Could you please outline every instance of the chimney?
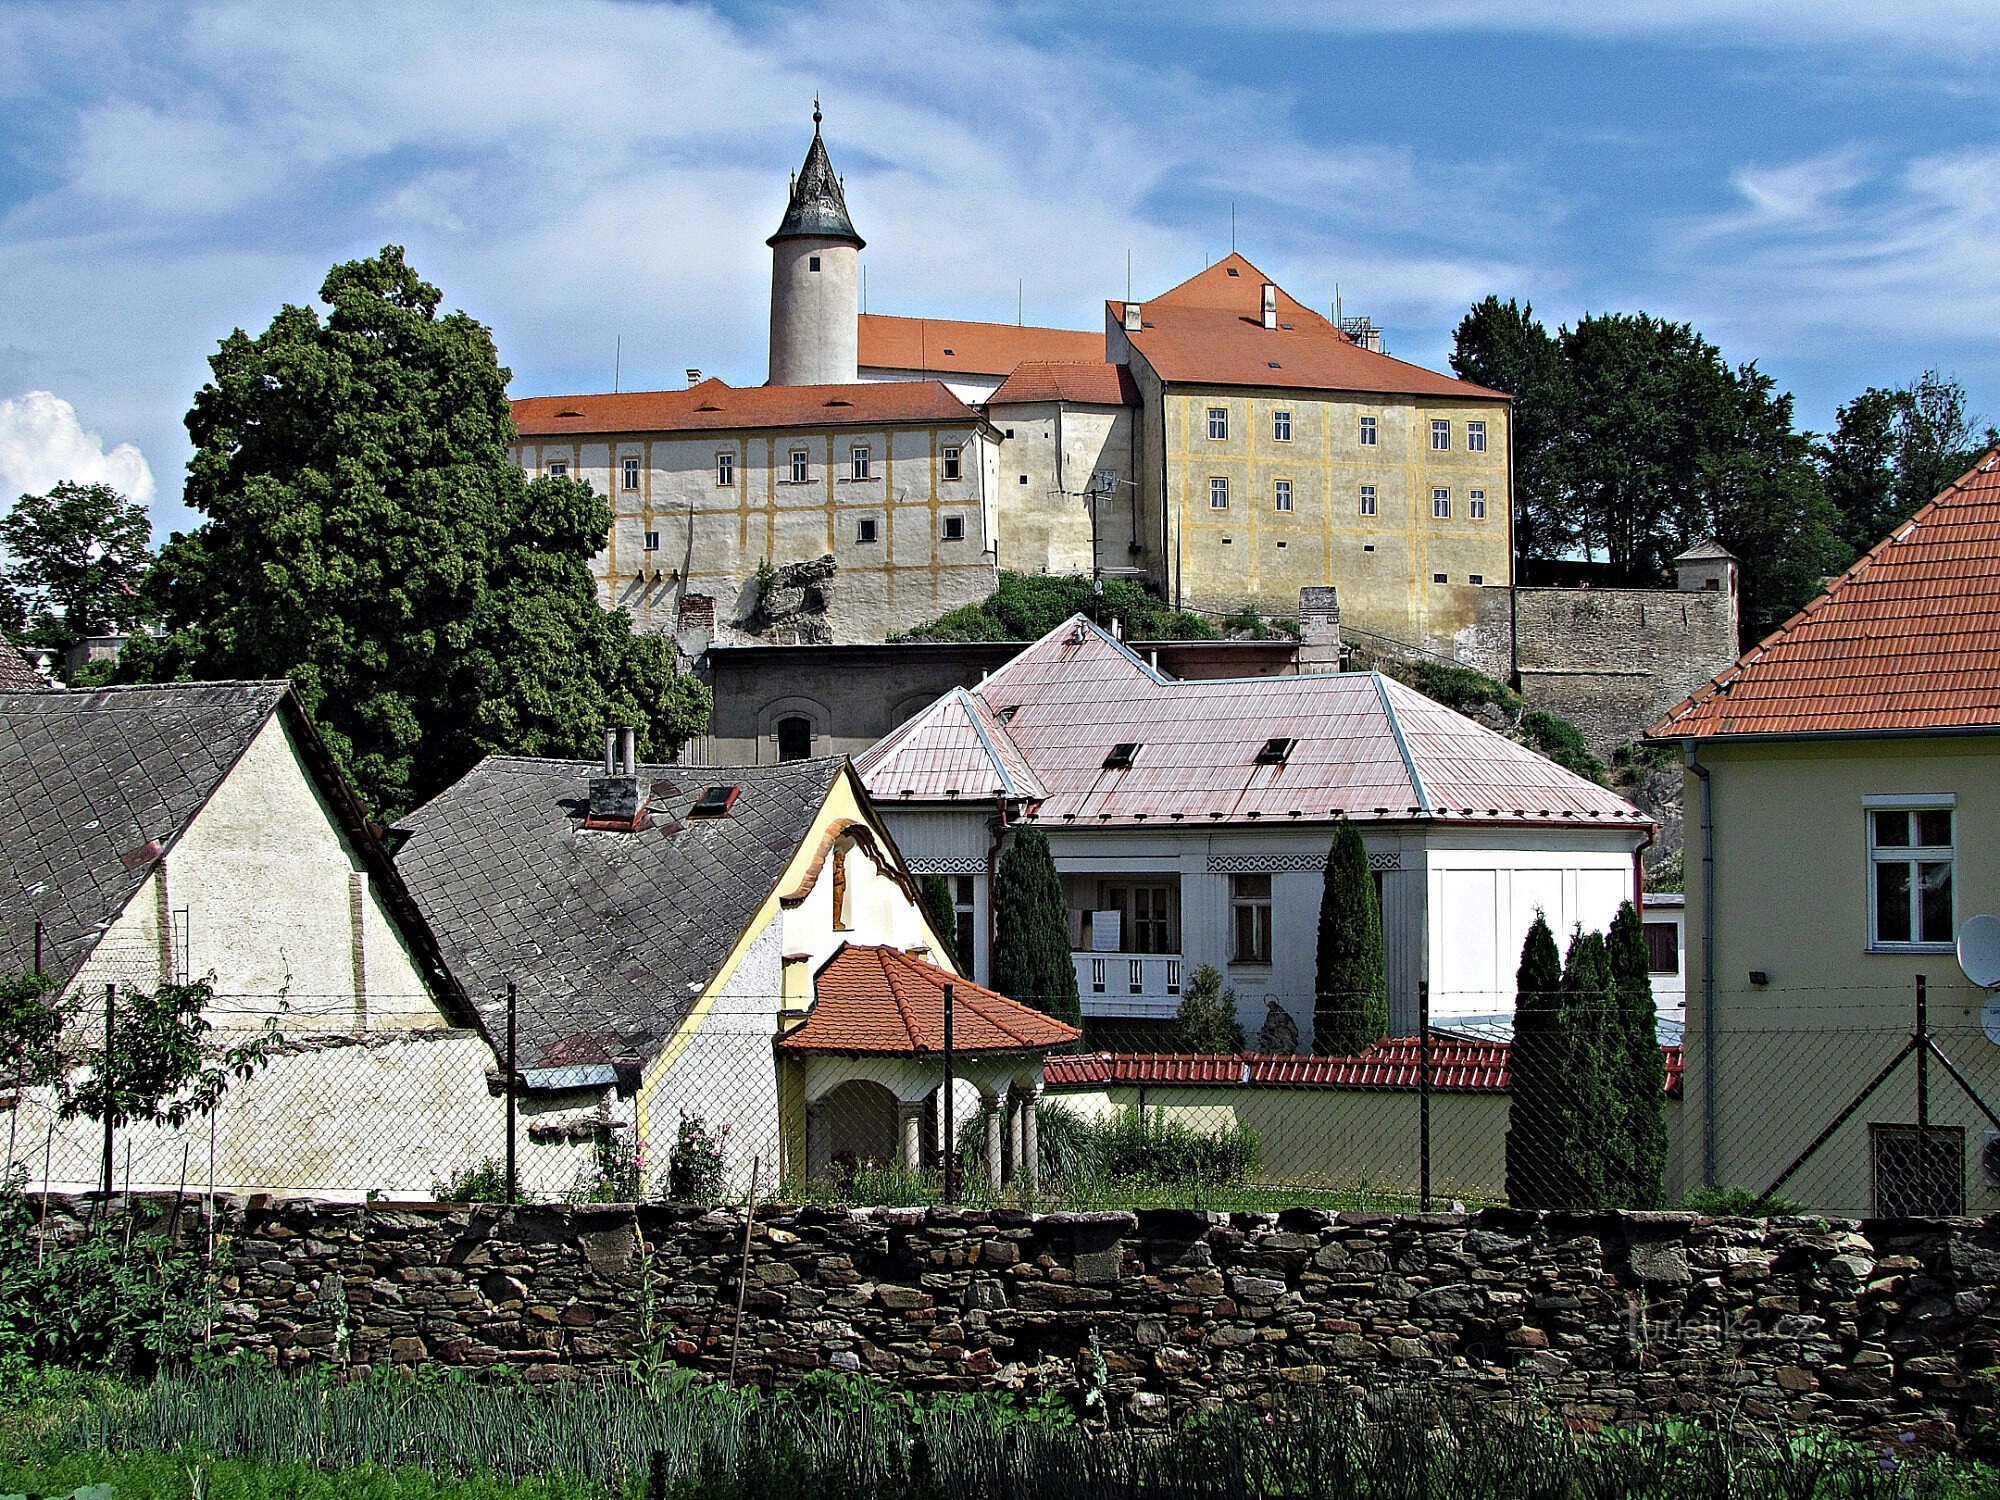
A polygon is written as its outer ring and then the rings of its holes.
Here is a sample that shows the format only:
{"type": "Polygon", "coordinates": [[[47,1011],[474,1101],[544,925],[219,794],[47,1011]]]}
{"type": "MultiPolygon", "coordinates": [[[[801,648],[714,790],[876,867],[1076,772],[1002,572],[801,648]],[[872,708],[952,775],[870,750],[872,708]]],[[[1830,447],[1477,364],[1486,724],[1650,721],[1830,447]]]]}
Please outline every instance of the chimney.
{"type": "Polygon", "coordinates": [[[1124,306],[1123,319],[1123,328],[1126,333],[1140,331],[1142,324],[1142,304],[1128,301],[1124,306]]]}
{"type": "Polygon", "coordinates": [[[686,373],[687,385],[691,388],[699,384],[703,377],[703,373],[699,367],[686,367],[686,373]]]}
{"type": "Polygon", "coordinates": [[[590,830],[625,832],[638,831],[644,815],[636,763],[636,730],[628,725],[605,729],[603,774],[590,779],[588,809],[584,826],[590,830]]]}
{"type": "Polygon", "coordinates": [[[1262,314],[1262,326],[1267,329],[1276,329],[1278,325],[1276,294],[1277,289],[1273,283],[1266,281],[1262,286],[1261,302],[1262,314]]]}
{"type": "Polygon", "coordinates": [[[1309,586],[1301,588],[1299,606],[1300,644],[1297,657],[1299,674],[1304,675],[1338,672],[1341,668],[1340,617],[1336,588],[1331,586],[1309,586]]]}

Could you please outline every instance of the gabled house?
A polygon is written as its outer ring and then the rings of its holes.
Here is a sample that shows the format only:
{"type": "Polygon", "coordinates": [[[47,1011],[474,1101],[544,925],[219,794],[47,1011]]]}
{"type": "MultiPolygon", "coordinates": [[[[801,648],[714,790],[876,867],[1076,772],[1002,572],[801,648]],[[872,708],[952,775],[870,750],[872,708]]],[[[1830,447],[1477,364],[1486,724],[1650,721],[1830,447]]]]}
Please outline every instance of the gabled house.
{"type": "Polygon", "coordinates": [[[1983,836],[2000,823],[2000,452],[1966,473],[1740,660],[1657,722],[1650,736],[1680,743],[1686,763],[1686,1147],[1676,1165],[1682,1183],[1770,1187],[1827,1126],[1840,1125],[1782,1185],[1781,1195],[1822,1211],[1892,1215],[1913,1212],[1985,1213],[2000,1209],[2000,1130],[1943,1069],[1932,1063],[1921,1134],[1916,1060],[1908,1059],[1842,1122],[1841,1115],[1912,1036],[1920,985],[1925,986],[1929,1031],[1986,1104],[2000,1110],[2000,1052],[1981,1021],[1988,994],[1963,975],[1953,949],[1965,921],[2000,908],[2000,853],[1983,836]]]}
{"type": "MultiPolygon", "coordinates": [[[[0,973],[40,969],[81,1005],[84,1030],[96,1023],[106,985],[139,991],[205,979],[215,992],[207,1019],[224,1043],[275,1025],[283,1039],[266,1068],[229,1089],[216,1113],[181,1132],[139,1126],[120,1133],[118,1185],[170,1188],[188,1172],[231,1190],[426,1194],[435,1180],[498,1145],[498,1114],[489,1139],[458,1118],[457,1100],[484,1097],[491,1057],[421,915],[291,688],[284,682],[225,682],[0,693],[0,973]]],[[[99,1182],[101,1138],[93,1121],[57,1121],[47,1099],[32,1092],[11,1097],[7,1137],[36,1182],[81,1189],[99,1182]]]]}
{"type": "Polygon", "coordinates": [[[1561,932],[1578,923],[1600,930],[1637,888],[1637,855],[1654,833],[1650,819],[1614,794],[1378,673],[1178,681],[1079,615],[1043,637],[974,688],[953,690],[871,748],[856,765],[915,870],[947,876],[976,976],[989,973],[991,883],[1008,830],[1031,825],[1047,833],[1068,899],[1071,941],[1084,1013],[1105,1040],[1162,1043],[1193,967],[1213,963],[1237,993],[1241,1023],[1262,1051],[1310,1046],[1321,876],[1336,823],[1360,823],[1382,897],[1393,1029],[1414,1030],[1421,983],[1437,1022],[1510,1015],[1521,940],[1538,910],[1561,932]]]}
{"type": "Polygon", "coordinates": [[[649,1189],[685,1116],[699,1116],[712,1134],[727,1126],[725,1170],[740,1188],[756,1165],[766,1186],[877,1162],[921,1169],[938,1156],[942,987],[952,984],[967,1016],[1000,1016],[989,1036],[973,1021],[953,1119],[981,1107],[993,1114],[989,1138],[1028,1131],[1043,1052],[1076,1036],[958,977],[929,922],[918,891],[872,803],[845,757],[742,767],[639,766],[628,739],[609,741],[604,764],[494,756],[400,823],[399,866],[496,1045],[504,1049],[512,989],[517,1066],[534,1109],[530,1129],[589,1138],[629,1162],[646,1146],[649,1189]]]}

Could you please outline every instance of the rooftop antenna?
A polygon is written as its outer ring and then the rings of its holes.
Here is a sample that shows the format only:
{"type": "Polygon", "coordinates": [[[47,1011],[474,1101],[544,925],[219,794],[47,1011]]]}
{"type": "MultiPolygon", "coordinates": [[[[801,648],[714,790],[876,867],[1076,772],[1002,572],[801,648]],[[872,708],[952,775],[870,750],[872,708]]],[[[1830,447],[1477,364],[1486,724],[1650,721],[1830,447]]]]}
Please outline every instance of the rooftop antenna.
{"type": "Polygon", "coordinates": [[[614,393],[619,392],[622,369],[622,334],[616,336],[614,350],[614,393]]]}
{"type": "Polygon", "coordinates": [[[1339,327],[1342,321],[1342,302],[1339,284],[1335,283],[1334,319],[1336,327],[1339,327]]]}

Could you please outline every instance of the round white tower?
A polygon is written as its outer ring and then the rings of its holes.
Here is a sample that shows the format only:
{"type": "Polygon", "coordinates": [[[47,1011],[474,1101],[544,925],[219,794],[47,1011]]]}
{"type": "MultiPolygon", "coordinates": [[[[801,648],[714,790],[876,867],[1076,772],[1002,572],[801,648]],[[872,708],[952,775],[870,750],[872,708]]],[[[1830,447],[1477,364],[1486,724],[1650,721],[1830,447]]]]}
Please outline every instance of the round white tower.
{"type": "Polygon", "coordinates": [[[773,250],[769,382],[773,385],[848,384],[857,382],[858,253],[865,245],[850,221],[840,181],[833,172],[820,132],[821,112],[815,99],[814,135],[801,170],[793,179],[787,211],[777,232],[767,242],[773,250]]]}

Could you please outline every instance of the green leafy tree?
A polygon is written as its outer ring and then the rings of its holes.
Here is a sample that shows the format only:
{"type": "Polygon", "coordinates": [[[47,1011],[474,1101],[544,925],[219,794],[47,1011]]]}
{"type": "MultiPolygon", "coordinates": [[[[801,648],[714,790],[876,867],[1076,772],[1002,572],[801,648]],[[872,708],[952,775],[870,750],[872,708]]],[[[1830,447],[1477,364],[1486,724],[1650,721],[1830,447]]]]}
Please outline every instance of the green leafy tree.
{"type": "Polygon", "coordinates": [[[1037,1007],[1054,1018],[1074,1026],[1081,1025],[1080,1001],[1068,937],[1067,905],[1046,835],[1036,828],[1017,829],[999,863],[994,901],[995,934],[991,966],[992,988],[1012,998],[1037,1007]]]}
{"type": "Polygon", "coordinates": [[[706,719],[707,690],[676,670],[670,642],[633,633],[627,615],[598,609],[588,563],[612,525],[608,503],[574,478],[528,480],[507,455],[515,429],[490,331],[462,312],[439,314],[440,296],[391,245],[374,257],[333,267],[319,291],[328,311],[289,305],[254,339],[239,329],[222,342],[186,422],[195,447],[184,493],[206,524],[168,542],[149,588],[169,631],[162,641],[134,641],[119,669],[126,679],[289,677],[345,770],[377,815],[389,819],[455,780],[484,752],[589,756],[607,723],[638,725],[643,755],[669,759],[706,719]]]}
{"type": "Polygon", "coordinates": [[[1105,578],[1101,596],[1094,593],[1091,579],[1077,575],[1025,574],[1002,570],[995,593],[979,604],[963,606],[895,638],[900,641],[1008,641],[1037,639],[1079,612],[1108,627],[1114,618],[1122,622],[1126,639],[1217,639],[1220,633],[1198,614],[1174,610],[1135,581],[1105,578]]]}
{"type": "Polygon", "coordinates": [[[204,980],[185,984],[168,984],[150,992],[125,987],[113,1008],[109,1050],[102,1035],[82,1049],[78,1060],[88,1075],[70,1087],[60,1109],[65,1119],[81,1116],[122,1125],[140,1122],[178,1127],[213,1110],[231,1084],[252,1078],[269,1060],[273,1048],[282,1041],[272,1020],[261,1032],[218,1050],[210,1041],[212,1025],[205,1017],[215,998],[211,984],[204,980]]]}
{"type": "Polygon", "coordinates": [[[954,967],[960,967],[969,961],[970,955],[961,956],[956,953],[955,940],[957,917],[956,907],[950,883],[945,874],[931,873],[923,876],[920,888],[926,914],[933,929],[954,967]]]}
{"type": "Polygon", "coordinates": [[[0,546],[9,555],[4,576],[15,603],[0,613],[19,614],[12,628],[36,644],[62,649],[90,635],[110,633],[115,626],[138,622],[146,613],[140,590],[151,563],[150,528],[145,507],[103,483],[82,484],[64,481],[42,494],[23,494],[0,523],[0,546]]]}
{"type": "Polygon", "coordinates": [[[1631,901],[1621,904],[1607,935],[1608,960],[1614,995],[1614,1032],[1608,1060],[1625,1152],[1621,1159],[1626,1171],[1613,1199],[1618,1206],[1651,1210],[1664,1204],[1668,1140],[1664,1100],[1665,1066],[1657,1031],[1657,1014],[1651,987],[1649,956],[1642,919],[1631,901]]]}
{"type": "Polygon", "coordinates": [[[1317,939],[1314,1052],[1339,1056],[1354,1053],[1385,1036],[1389,1029],[1387,986],[1379,898],[1361,834],[1352,823],[1342,823],[1334,834],[1324,870],[1317,939]]]}
{"type": "Polygon", "coordinates": [[[1488,296],[1469,311],[1455,331],[1451,365],[1461,377],[1514,395],[1511,430],[1516,548],[1522,557],[1555,558],[1570,550],[1578,541],[1560,475],[1560,441],[1570,405],[1567,366],[1557,339],[1535,318],[1532,305],[1488,296]]]}
{"type": "Polygon", "coordinates": [[[1225,988],[1220,970],[1211,965],[1200,965],[1188,975],[1176,1017],[1176,1044],[1180,1051],[1199,1053],[1239,1053],[1244,1050],[1245,1036],[1238,1017],[1236,992],[1231,988],[1225,988]]]}
{"type": "Polygon", "coordinates": [[[63,1034],[71,1011],[59,994],[56,985],[44,974],[34,971],[0,978],[0,1076],[13,1088],[45,1087],[61,1082],[67,1062],[63,1034]]]}
{"type": "Polygon", "coordinates": [[[1929,370],[1904,387],[1870,388],[1839,408],[1834,432],[1820,442],[1817,450],[1829,499],[1839,514],[1839,535],[1851,554],[1859,554],[1887,536],[1974,464],[1985,450],[2000,442],[2000,435],[1968,418],[1964,387],[1929,370]]]}
{"type": "Polygon", "coordinates": [[[1525,938],[1517,975],[1513,1038],[1510,1050],[1510,1101],[1505,1153],[1506,1190],[1509,1202],[1518,1207],[1553,1207],[1564,1175],[1563,1071],[1566,1066],[1561,963],[1551,930],[1539,911],[1525,938]]]}

